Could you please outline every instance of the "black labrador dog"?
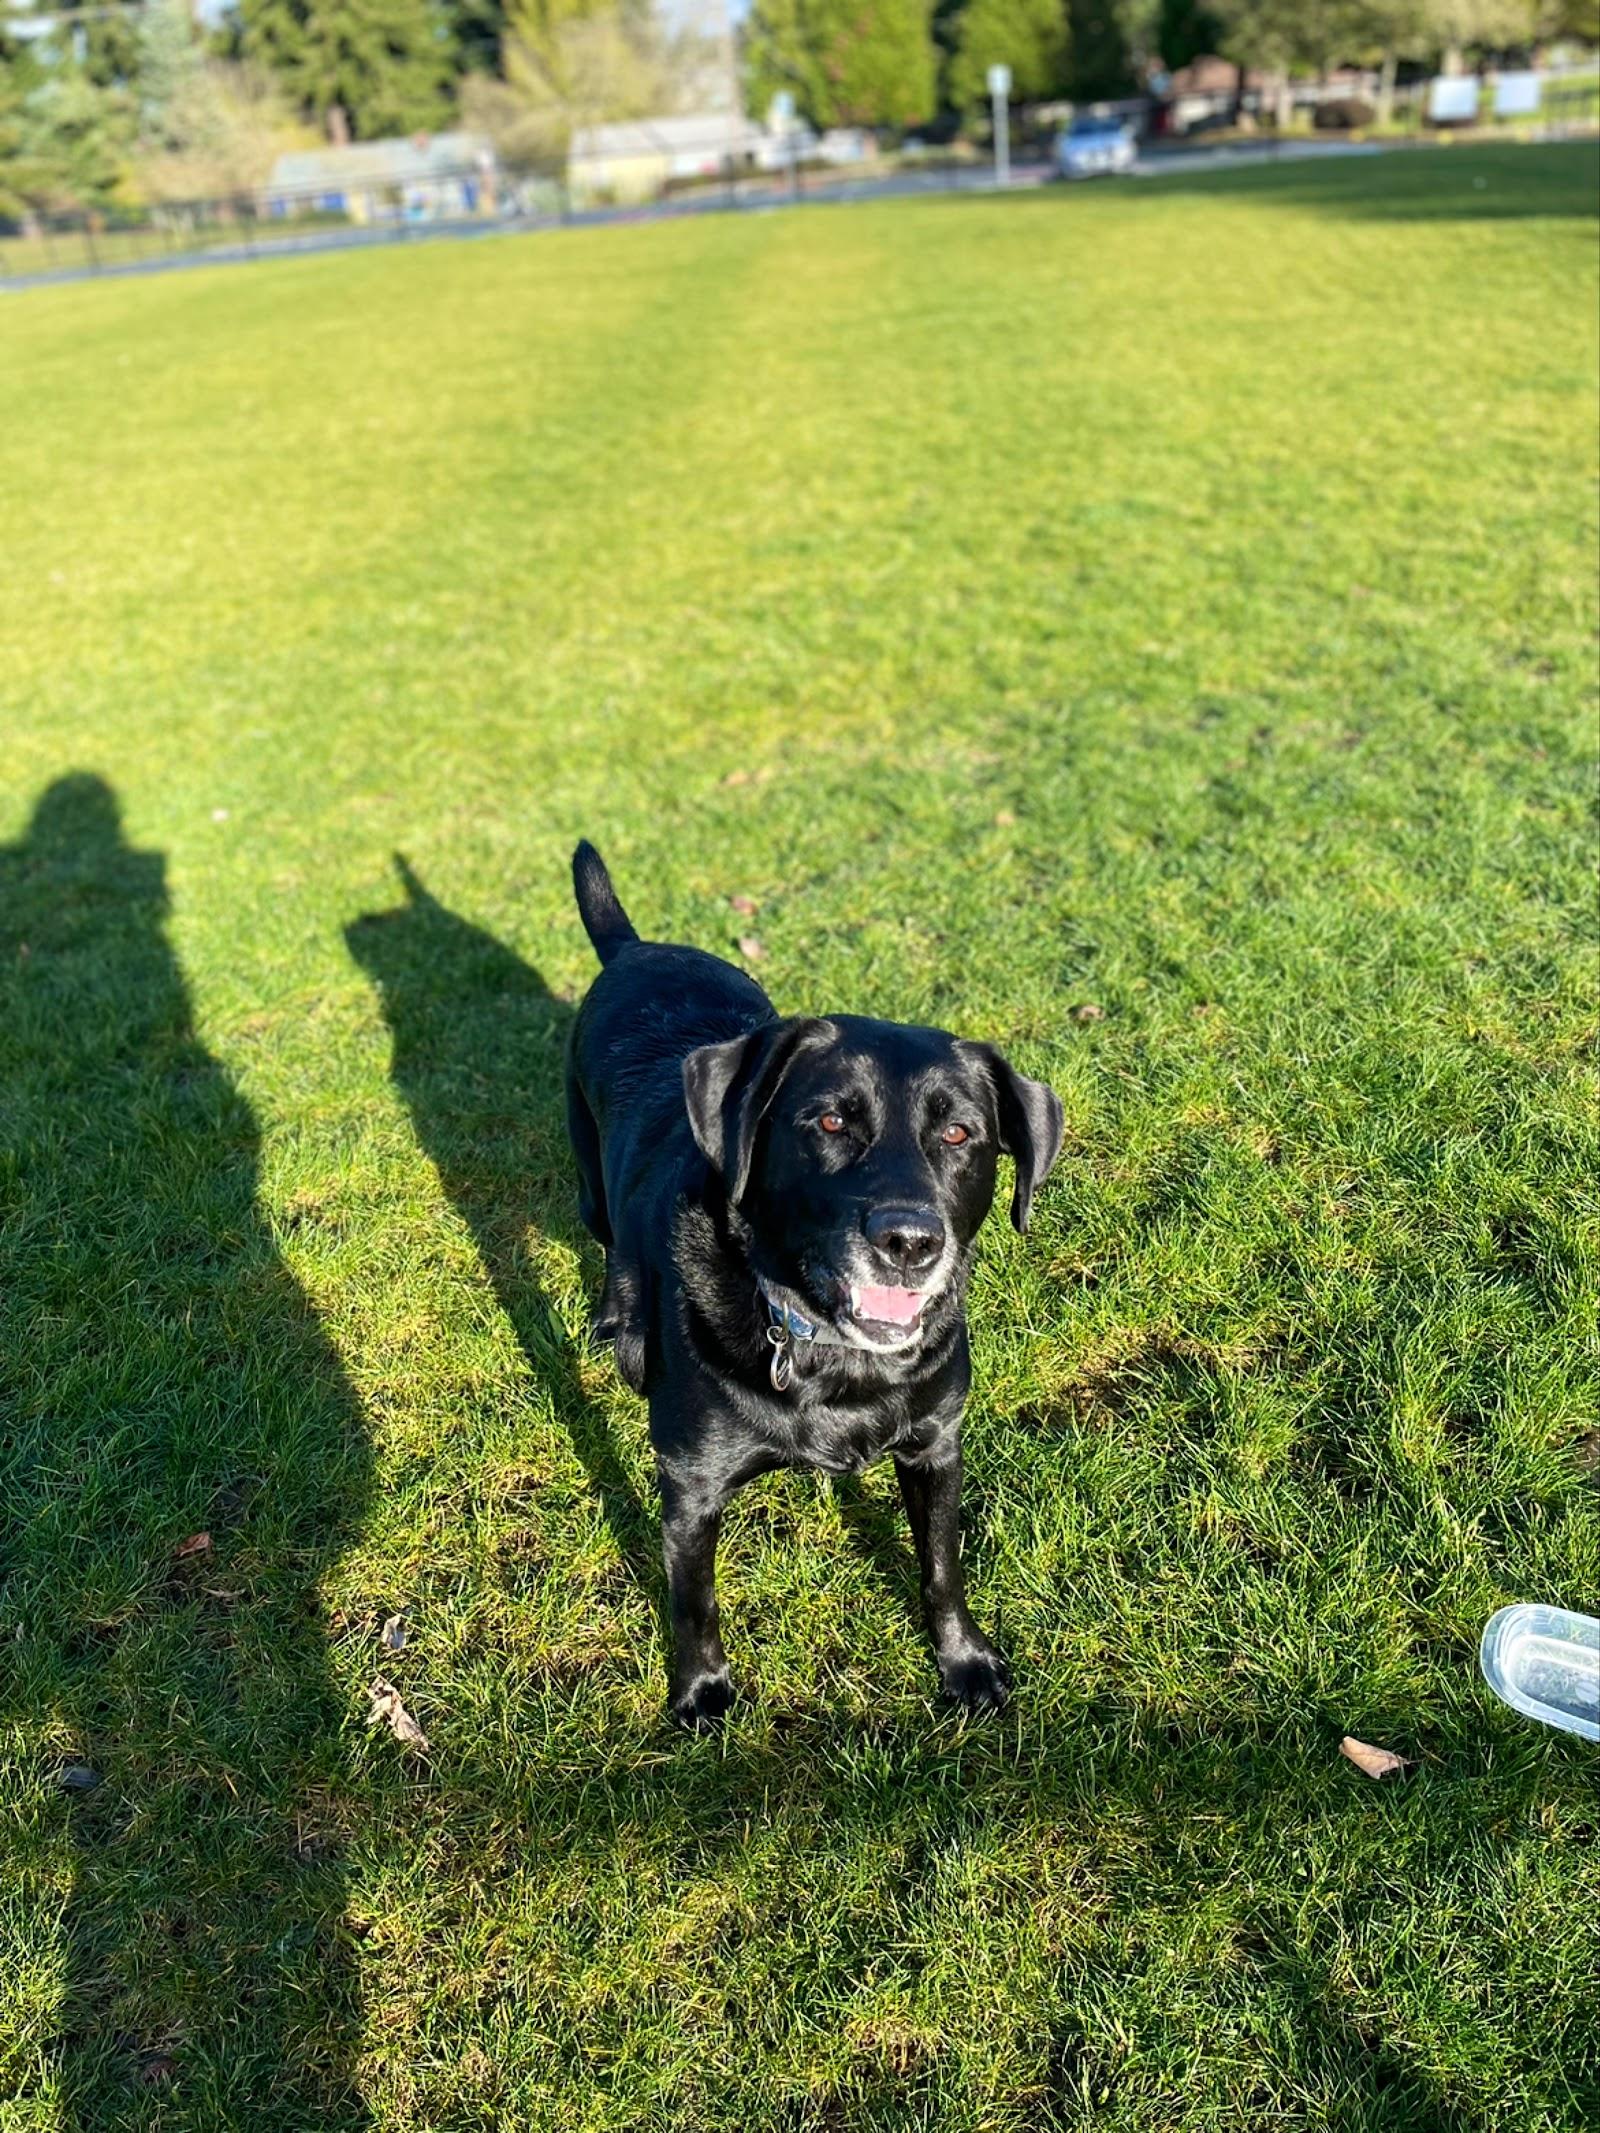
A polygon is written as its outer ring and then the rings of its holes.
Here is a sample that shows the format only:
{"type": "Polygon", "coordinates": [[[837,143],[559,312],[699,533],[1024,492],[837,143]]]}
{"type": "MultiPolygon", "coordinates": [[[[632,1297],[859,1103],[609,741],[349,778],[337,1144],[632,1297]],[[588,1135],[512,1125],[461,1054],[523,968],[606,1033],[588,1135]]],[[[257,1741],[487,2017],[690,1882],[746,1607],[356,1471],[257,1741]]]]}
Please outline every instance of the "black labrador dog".
{"type": "Polygon", "coordinates": [[[660,1482],[673,1637],[669,1710],[688,1726],[716,1720],[734,1697],[720,1636],[714,1574],[720,1519],[732,1494],[759,1473],[797,1464],[845,1474],[892,1453],[918,1556],[926,1615],[945,1692],[970,1709],[999,1708],[1010,1693],[1009,1665],[968,1612],[959,1548],[960,1424],[971,1373],[963,1303],[974,1237],[992,1202],[999,1153],[1016,1165],[1011,1217],[1019,1231],[1061,1148],[1063,1109],[1051,1089],[1016,1072],[993,1048],[936,1030],[850,1016],[780,1018],[762,989],[740,969],[697,949],[642,941],[622,909],[600,855],[585,841],[572,861],[578,910],[603,967],[577,1013],[569,1055],[566,1098],[584,1222],[607,1252],[597,1338],[612,1340],[621,1376],[647,1399],[660,1482]]]}

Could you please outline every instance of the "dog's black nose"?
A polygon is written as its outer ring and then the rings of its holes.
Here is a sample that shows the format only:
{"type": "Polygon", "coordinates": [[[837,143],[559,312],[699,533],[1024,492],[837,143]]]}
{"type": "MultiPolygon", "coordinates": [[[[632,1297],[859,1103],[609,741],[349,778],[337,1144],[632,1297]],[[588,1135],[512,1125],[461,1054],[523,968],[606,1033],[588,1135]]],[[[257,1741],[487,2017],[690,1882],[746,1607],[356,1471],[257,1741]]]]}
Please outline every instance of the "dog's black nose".
{"type": "Polygon", "coordinates": [[[945,1229],[938,1215],[932,1209],[903,1206],[877,1208],[867,1215],[864,1226],[867,1240],[884,1260],[907,1274],[925,1271],[938,1259],[944,1249],[945,1229]]]}

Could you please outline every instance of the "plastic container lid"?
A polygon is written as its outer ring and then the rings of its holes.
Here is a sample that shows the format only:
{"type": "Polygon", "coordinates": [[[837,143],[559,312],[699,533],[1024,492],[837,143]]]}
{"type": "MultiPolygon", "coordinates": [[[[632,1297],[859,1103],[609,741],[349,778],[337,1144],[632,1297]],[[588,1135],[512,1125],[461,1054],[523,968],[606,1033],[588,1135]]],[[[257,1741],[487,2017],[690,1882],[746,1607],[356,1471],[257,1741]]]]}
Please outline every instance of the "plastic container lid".
{"type": "Polygon", "coordinates": [[[1485,1626],[1480,1645],[1480,1665],[1488,1686],[1518,1712],[1591,1741],[1600,1742],[1600,1619],[1559,1608],[1527,1602],[1500,1609],[1485,1626]]]}

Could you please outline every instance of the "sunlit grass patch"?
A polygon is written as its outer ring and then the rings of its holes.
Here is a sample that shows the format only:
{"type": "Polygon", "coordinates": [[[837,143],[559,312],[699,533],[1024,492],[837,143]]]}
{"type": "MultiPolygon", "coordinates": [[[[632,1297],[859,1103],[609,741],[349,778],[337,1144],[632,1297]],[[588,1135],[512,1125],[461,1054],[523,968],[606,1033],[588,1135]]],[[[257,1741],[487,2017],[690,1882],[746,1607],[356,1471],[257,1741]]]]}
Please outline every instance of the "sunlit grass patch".
{"type": "Polygon", "coordinates": [[[844,209],[212,271],[17,297],[4,310],[0,893],[0,1842],[0,2124],[20,2127],[743,2128],[1582,2128],[1595,2116],[1593,1771],[1583,1752],[1492,1705],[1474,1676],[1477,1631],[1501,1602],[1600,1594],[1596,1469],[1594,151],[1493,148],[1029,199],[844,209]],[[990,1727],[939,1710],[889,1477],[764,1482],[728,1518],[724,1627],[745,1698],[717,1741],[668,1734],[645,1420],[582,1337],[597,1269],[578,1231],[558,1093],[563,1040],[591,963],[565,885],[576,835],[595,837],[642,927],[730,953],[753,932],[782,1007],[871,1009],[992,1037],[1063,1094],[1068,1150],[1025,1242],[994,1223],[976,1277],[966,1545],[975,1606],[1016,1662],[1016,1705],[990,1727]],[[434,1744],[424,1760],[363,1721],[381,1673],[434,1744]],[[1381,1788],[1338,1756],[1347,1731],[1415,1759],[1381,1788]]]}

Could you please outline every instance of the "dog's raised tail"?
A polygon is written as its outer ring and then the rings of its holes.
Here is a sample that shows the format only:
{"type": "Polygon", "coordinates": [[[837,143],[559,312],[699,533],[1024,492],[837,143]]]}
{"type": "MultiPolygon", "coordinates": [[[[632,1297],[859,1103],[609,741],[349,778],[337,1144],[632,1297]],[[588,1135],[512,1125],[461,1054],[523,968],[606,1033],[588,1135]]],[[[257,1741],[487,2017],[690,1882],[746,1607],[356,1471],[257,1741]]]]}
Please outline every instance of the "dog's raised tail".
{"type": "Polygon", "coordinates": [[[608,964],[622,948],[640,938],[619,902],[604,861],[591,843],[582,839],[575,849],[572,866],[575,896],[582,921],[602,965],[608,964]]]}

